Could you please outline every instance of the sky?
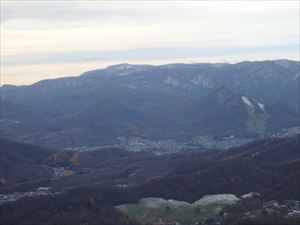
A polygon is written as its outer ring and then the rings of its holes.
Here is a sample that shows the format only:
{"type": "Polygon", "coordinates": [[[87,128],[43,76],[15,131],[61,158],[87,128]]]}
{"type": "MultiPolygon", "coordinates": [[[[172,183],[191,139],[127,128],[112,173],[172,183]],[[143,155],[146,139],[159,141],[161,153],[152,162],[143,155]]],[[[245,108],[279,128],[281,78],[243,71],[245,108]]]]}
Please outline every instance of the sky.
{"type": "Polygon", "coordinates": [[[232,63],[247,60],[259,60],[284,59],[299,60],[299,44],[300,40],[299,23],[299,1],[127,1],[1,1],[1,85],[6,84],[24,85],[33,83],[39,80],[78,75],[86,71],[105,67],[109,65],[121,63],[144,64],[152,64],[156,65],[179,62],[187,63],[210,62],[225,62],[232,63]]]}

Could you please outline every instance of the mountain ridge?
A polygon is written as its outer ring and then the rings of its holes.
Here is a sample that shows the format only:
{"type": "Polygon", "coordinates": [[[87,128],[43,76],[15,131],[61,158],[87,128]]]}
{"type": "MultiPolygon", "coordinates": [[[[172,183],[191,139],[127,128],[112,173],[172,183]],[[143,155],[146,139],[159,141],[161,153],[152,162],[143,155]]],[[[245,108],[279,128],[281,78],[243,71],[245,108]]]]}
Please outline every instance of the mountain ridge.
{"type": "Polygon", "coordinates": [[[121,64],[110,66],[105,69],[90,71],[79,76],[40,81],[32,85],[8,87],[1,87],[1,100],[27,108],[42,122],[37,122],[28,115],[14,112],[4,112],[5,105],[1,110],[1,131],[4,136],[23,142],[27,135],[32,143],[53,146],[74,147],[69,145],[100,145],[113,144],[118,137],[142,137],[148,139],[166,139],[184,137],[209,136],[225,137],[235,135],[243,138],[254,137],[263,137],[277,133],[284,129],[299,126],[300,110],[300,74],[298,70],[300,65],[298,61],[274,60],[252,62],[246,61],[234,64],[211,64],[207,63],[193,64],[170,64],[158,66],[121,64]],[[23,123],[14,124],[2,121],[6,119],[27,121],[23,123]],[[8,114],[17,116],[9,119],[8,114]],[[224,95],[224,99],[216,94],[224,95]]]}

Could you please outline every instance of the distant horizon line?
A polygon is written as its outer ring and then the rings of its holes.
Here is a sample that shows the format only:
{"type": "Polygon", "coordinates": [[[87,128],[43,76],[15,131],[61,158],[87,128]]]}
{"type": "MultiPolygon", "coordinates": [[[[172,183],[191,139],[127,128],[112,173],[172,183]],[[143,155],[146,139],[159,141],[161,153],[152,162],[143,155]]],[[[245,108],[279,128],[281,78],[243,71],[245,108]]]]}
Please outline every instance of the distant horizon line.
{"type": "MultiPolygon", "coordinates": [[[[123,65],[140,66],[149,66],[158,67],[170,65],[183,65],[204,64],[228,64],[233,65],[246,62],[256,62],[277,61],[288,61],[300,63],[300,56],[298,60],[285,58],[272,59],[254,60],[226,60],[226,62],[205,62],[207,61],[199,62],[173,62],[160,64],[142,63],[130,63],[125,61],[120,63],[112,64],[102,67],[84,71],[77,75],[66,75],[61,77],[51,78],[42,79],[29,84],[11,84],[9,83],[1,84],[0,87],[1,88],[5,86],[15,86],[13,87],[29,86],[33,85],[42,81],[54,80],[68,78],[75,77],[79,77],[84,74],[89,72],[108,69],[110,67],[123,65]]],[[[0,82],[1,80],[1,75],[0,77],[0,82]]]]}

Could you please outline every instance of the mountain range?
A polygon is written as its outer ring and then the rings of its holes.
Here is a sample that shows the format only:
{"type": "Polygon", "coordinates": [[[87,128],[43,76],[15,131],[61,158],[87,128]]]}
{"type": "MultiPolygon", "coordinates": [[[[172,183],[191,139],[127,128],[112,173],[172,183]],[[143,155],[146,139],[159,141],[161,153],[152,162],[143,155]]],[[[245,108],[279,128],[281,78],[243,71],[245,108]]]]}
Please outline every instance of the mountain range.
{"type": "Polygon", "coordinates": [[[97,70],[86,72],[79,76],[40,81],[34,84],[21,86],[5,85],[1,86],[1,133],[2,137],[24,142],[42,145],[46,147],[55,147],[98,146],[115,144],[120,137],[129,138],[136,137],[151,140],[162,140],[192,138],[198,136],[256,138],[268,137],[285,129],[299,126],[300,100],[300,81],[299,62],[287,60],[275,60],[273,61],[247,61],[234,64],[215,63],[181,64],[171,64],[159,66],[120,64],[97,70]]]}

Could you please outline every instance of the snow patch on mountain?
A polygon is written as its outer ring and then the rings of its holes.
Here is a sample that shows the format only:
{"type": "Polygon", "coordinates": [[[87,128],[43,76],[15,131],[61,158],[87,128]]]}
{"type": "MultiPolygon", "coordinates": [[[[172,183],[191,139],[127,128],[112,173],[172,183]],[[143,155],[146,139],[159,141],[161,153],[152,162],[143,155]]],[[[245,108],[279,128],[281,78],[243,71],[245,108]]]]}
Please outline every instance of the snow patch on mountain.
{"type": "Polygon", "coordinates": [[[259,108],[263,111],[265,111],[265,105],[254,98],[251,98],[251,100],[255,101],[259,108]]]}
{"type": "Polygon", "coordinates": [[[165,83],[172,86],[176,88],[178,87],[180,83],[179,80],[170,76],[169,76],[164,80],[164,84],[165,83]]]}
{"type": "Polygon", "coordinates": [[[133,90],[139,89],[134,85],[128,85],[126,86],[130,89],[135,89],[133,90]]]}
{"type": "Polygon", "coordinates": [[[285,68],[289,68],[290,64],[290,61],[285,59],[280,59],[282,60],[276,60],[274,61],[276,64],[281,66],[285,68]]]}
{"type": "Polygon", "coordinates": [[[197,86],[201,86],[200,85],[204,87],[211,88],[213,88],[213,83],[211,82],[212,81],[203,76],[200,75],[194,78],[190,81],[191,83],[197,86]]]}
{"type": "Polygon", "coordinates": [[[249,97],[243,96],[241,98],[243,102],[247,105],[251,107],[253,107],[252,103],[251,102],[248,98],[249,97]]]}
{"type": "Polygon", "coordinates": [[[109,65],[106,69],[114,72],[122,70],[130,69],[134,67],[134,65],[132,65],[124,63],[125,64],[119,64],[110,66],[109,65]]]}
{"type": "Polygon", "coordinates": [[[265,105],[257,100],[256,99],[252,99],[255,101],[262,111],[265,111],[265,105]]]}
{"type": "Polygon", "coordinates": [[[259,102],[257,102],[258,106],[264,111],[264,106],[265,108],[264,104],[263,104],[259,102]]]}
{"type": "Polygon", "coordinates": [[[108,73],[107,75],[109,75],[113,74],[119,76],[126,76],[132,74],[136,72],[143,71],[150,68],[152,66],[146,65],[135,65],[124,63],[125,64],[120,64],[109,66],[105,69],[109,72],[108,73]]]}

